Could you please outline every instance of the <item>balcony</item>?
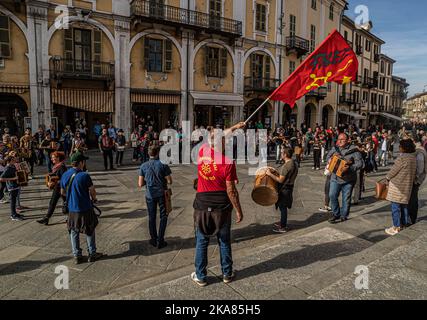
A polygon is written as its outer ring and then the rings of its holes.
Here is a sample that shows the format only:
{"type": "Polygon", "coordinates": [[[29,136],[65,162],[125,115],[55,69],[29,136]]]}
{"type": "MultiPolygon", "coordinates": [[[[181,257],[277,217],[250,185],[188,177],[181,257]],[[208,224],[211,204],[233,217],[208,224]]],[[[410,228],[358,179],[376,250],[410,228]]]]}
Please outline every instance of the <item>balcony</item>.
{"type": "Polygon", "coordinates": [[[51,79],[56,80],[67,79],[88,80],[109,81],[113,81],[115,77],[115,66],[113,62],[84,61],[80,60],[59,58],[52,58],[50,72],[51,79]]]}
{"type": "Polygon", "coordinates": [[[171,25],[177,27],[184,27],[198,30],[203,29],[210,33],[214,33],[235,38],[242,36],[242,22],[213,15],[202,12],[185,9],[179,7],[175,7],[151,1],[138,0],[134,0],[131,5],[131,16],[134,22],[151,22],[171,25]]]}
{"type": "Polygon", "coordinates": [[[407,94],[404,92],[393,92],[392,94],[392,98],[400,99],[405,100],[407,98],[407,94]]]}
{"type": "Polygon", "coordinates": [[[363,54],[363,46],[361,45],[356,45],[356,51],[355,49],[356,54],[361,55],[363,54]]]}
{"type": "Polygon", "coordinates": [[[300,37],[293,35],[295,36],[290,36],[286,38],[286,45],[287,55],[289,55],[292,53],[296,53],[298,58],[303,55],[307,54],[309,51],[309,41],[300,37]]]}
{"type": "Polygon", "coordinates": [[[369,88],[374,88],[378,86],[378,80],[377,78],[367,77],[359,76],[358,78],[358,82],[362,87],[369,88]]]}
{"type": "Polygon", "coordinates": [[[314,98],[317,100],[324,100],[327,96],[327,87],[320,87],[316,89],[309,92],[305,95],[307,99],[308,98],[314,98]]]}
{"type": "Polygon", "coordinates": [[[381,105],[378,107],[379,112],[385,112],[386,110],[385,106],[381,105]]]}
{"type": "Polygon", "coordinates": [[[244,82],[244,91],[247,92],[271,92],[275,90],[280,84],[280,79],[265,78],[249,77],[245,77],[244,82]]]}
{"type": "Polygon", "coordinates": [[[340,96],[339,99],[340,104],[346,104],[351,105],[355,103],[354,97],[353,94],[349,93],[345,93],[340,96]]]}

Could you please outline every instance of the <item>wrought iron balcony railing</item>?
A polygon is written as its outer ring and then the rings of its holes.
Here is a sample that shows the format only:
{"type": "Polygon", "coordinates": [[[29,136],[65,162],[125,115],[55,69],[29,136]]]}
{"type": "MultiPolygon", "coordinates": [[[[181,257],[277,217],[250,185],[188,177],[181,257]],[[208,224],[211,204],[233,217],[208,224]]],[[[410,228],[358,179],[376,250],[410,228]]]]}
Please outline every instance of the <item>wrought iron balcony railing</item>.
{"type": "Polygon", "coordinates": [[[166,24],[178,26],[185,26],[189,28],[197,29],[201,28],[213,33],[216,33],[228,36],[238,37],[242,37],[242,22],[215,15],[211,15],[206,13],[162,4],[154,1],[138,0],[134,0],[131,5],[131,15],[133,19],[140,19],[140,21],[156,22],[166,24]]]}
{"type": "Polygon", "coordinates": [[[351,105],[355,103],[355,100],[353,94],[349,93],[344,93],[346,94],[341,94],[339,98],[339,102],[342,104],[346,104],[351,105]]]}
{"type": "Polygon", "coordinates": [[[51,78],[58,80],[63,78],[74,79],[97,80],[107,80],[109,81],[114,80],[115,74],[115,66],[113,62],[103,62],[95,61],[81,60],[58,58],[53,58],[51,62],[51,69],[50,67],[51,78]]]}
{"type": "Polygon", "coordinates": [[[280,80],[278,79],[266,78],[261,78],[249,76],[250,77],[245,77],[244,82],[244,90],[247,92],[253,91],[256,92],[271,92],[275,90],[280,84],[280,80]]]}
{"type": "Polygon", "coordinates": [[[378,79],[376,78],[371,77],[367,77],[359,76],[358,79],[358,83],[363,87],[370,88],[374,88],[378,86],[378,79]]]}
{"type": "Polygon", "coordinates": [[[296,52],[298,57],[299,57],[309,52],[309,41],[300,37],[294,35],[286,38],[286,47],[288,56],[291,52],[296,52]]]}
{"type": "Polygon", "coordinates": [[[327,87],[320,87],[307,93],[306,96],[307,97],[309,98],[312,97],[318,100],[324,100],[327,96],[327,87]]]}

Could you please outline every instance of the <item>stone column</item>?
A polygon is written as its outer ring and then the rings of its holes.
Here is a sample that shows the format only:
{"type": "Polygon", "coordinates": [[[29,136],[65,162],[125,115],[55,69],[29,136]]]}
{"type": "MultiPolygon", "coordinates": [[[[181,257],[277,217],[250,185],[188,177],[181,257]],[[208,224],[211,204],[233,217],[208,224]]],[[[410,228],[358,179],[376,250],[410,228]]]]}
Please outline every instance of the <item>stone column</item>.
{"type": "Polygon", "coordinates": [[[43,7],[32,4],[28,4],[27,9],[28,37],[29,47],[28,53],[29,65],[30,90],[31,108],[32,128],[34,132],[39,125],[49,126],[51,123],[52,111],[50,91],[49,66],[49,58],[48,51],[49,45],[47,37],[48,37],[48,11],[47,7],[43,7]]]}
{"type": "Polygon", "coordinates": [[[131,112],[130,91],[130,21],[122,20],[115,20],[115,42],[114,44],[115,60],[115,123],[116,127],[123,129],[127,137],[129,137],[131,132],[132,126],[131,112]]]}

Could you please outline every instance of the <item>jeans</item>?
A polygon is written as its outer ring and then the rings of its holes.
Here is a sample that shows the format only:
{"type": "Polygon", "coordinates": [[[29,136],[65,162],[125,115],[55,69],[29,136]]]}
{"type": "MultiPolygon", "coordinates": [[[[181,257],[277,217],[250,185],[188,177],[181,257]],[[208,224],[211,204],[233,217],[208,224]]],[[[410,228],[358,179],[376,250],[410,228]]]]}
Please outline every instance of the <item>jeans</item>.
{"type": "MultiPolygon", "coordinates": [[[[220,250],[220,259],[222,272],[224,276],[231,276],[233,268],[232,267],[233,263],[232,259],[231,244],[231,223],[225,223],[218,233],[217,238],[220,250]]],[[[202,281],[206,281],[207,273],[207,269],[208,259],[207,255],[210,238],[202,233],[196,227],[196,243],[195,264],[196,274],[198,279],[202,281]]]]}
{"type": "Polygon", "coordinates": [[[104,167],[106,171],[108,168],[108,164],[107,159],[109,159],[110,167],[110,169],[113,169],[113,153],[112,149],[108,149],[110,150],[103,150],[104,167]]]}
{"type": "Polygon", "coordinates": [[[133,148],[133,160],[138,160],[140,156],[139,155],[139,149],[140,148],[137,147],[133,148]]]}
{"type": "Polygon", "coordinates": [[[329,194],[331,205],[332,210],[335,217],[348,218],[350,212],[351,204],[351,197],[354,186],[354,183],[348,183],[340,184],[335,180],[331,180],[330,186],[330,190],[329,194]],[[342,207],[340,208],[338,197],[342,191],[342,207]]]}
{"type": "Polygon", "coordinates": [[[375,153],[373,152],[369,152],[368,158],[371,165],[372,170],[373,170],[377,171],[378,169],[377,164],[375,158],[375,153]]]}
{"type": "Polygon", "coordinates": [[[118,164],[122,165],[123,161],[123,159],[124,151],[117,151],[116,156],[116,164],[118,164]]]}
{"type": "Polygon", "coordinates": [[[164,238],[165,232],[167,226],[168,216],[166,212],[165,201],[165,197],[159,197],[157,198],[146,198],[146,202],[148,211],[149,221],[149,230],[151,238],[152,239],[159,243],[164,242],[164,238]],[[157,205],[159,206],[160,214],[160,218],[159,233],[157,233],[156,225],[157,205]]]}
{"type": "Polygon", "coordinates": [[[52,171],[52,163],[50,158],[50,154],[46,154],[46,153],[44,154],[47,165],[48,171],[50,174],[52,171]]]}
{"type": "Polygon", "coordinates": [[[402,223],[405,227],[409,222],[408,207],[408,205],[401,204],[392,202],[391,204],[392,214],[393,226],[396,227],[400,227],[402,223]]]}
{"type": "Polygon", "coordinates": [[[330,197],[329,192],[330,194],[331,175],[330,175],[326,177],[326,179],[324,189],[325,198],[324,201],[325,206],[330,206],[330,197]]]}
{"type": "Polygon", "coordinates": [[[19,192],[19,189],[15,190],[13,190],[9,192],[10,196],[10,203],[11,213],[11,217],[13,217],[17,216],[16,208],[17,206],[17,200],[19,192]]]}
{"type": "Polygon", "coordinates": [[[53,191],[49,205],[48,211],[46,217],[46,218],[50,219],[53,215],[56,208],[58,202],[61,197],[63,198],[63,201],[65,201],[65,197],[62,197],[61,194],[60,189],[55,188],[53,191]]]}
{"type": "Polygon", "coordinates": [[[281,228],[285,228],[287,225],[288,209],[286,205],[284,204],[279,204],[279,208],[281,213],[281,218],[280,220],[281,228]]]}
{"type": "Polygon", "coordinates": [[[311,151],[311,144],[307,141],[305,146],[304,155],[309,156],[311,151]]]}
{"type": "MultiPolygon", "coordinates": [[[[82,255],[82,250],[80,247],[80,233],[73,230],[70,231],[70,236],[72,248],[72,250],[74,257],[81,257],[82,255]]],[[[89,255],[92,255],[96,253],[95,232],[91,235],[93,236],[88,236],[86,235],[88,250],[89,255]]]]}
{"type": "Polygon", "coordinates": [[[411,223],[414,224],[416,223],[418,214],[418,207],[419,209],[418,202],[418,194],[420,185],[418,184],[414,184],[413,187],[408,205],[408,213],[411,219],[411,223]]]}

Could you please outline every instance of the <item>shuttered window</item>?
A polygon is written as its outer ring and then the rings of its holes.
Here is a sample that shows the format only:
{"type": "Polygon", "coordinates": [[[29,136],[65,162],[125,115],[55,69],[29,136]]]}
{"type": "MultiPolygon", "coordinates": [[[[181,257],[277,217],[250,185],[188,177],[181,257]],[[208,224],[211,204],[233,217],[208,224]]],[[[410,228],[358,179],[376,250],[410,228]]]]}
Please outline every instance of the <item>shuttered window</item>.
{"type": "Polygon", "coordinates": [[[64,51],[65,67],[65,71],[74,71],[74,61],[73,63],[74,57],[73,28],[68,28],[70,29],[64,29],[64,47],[63,45],[64,51]]]}
{"type": "Polygon", "coordinates": [[[223,48],[218,48],[206,46],[205,49],[205,72],[206,76],[211,77],[219,77],[223,78],[227,77],[227,62],[228,56],[227,49],[223,48]]]}
{"type": "Polygon", "coordinates": [[[265,32],[266,30],[266,6],[261,4],[256,4],[256,30],[265,32]]]}
{"type": "Polygon", "coordinates": [[[10,34],[10,21],[9,17],[2,15],[0,15],[0,57],[3,58],[10,58],[11,56],[10,34]]]}
{"type": "Polygon", "coordinates": [[[311,25],[310,42],[310,52],[313,52],[315,50],[316,44],[316,27],[313,25],[311,25]]]}
{"type": "Polygon", "coordinates": [[[101,41],[102,37],[101,31],[95,30],[93,32],[93,71],[94,75],[101,75],[102,71],[101,62],[101,51],[102,45],[101,41]]]}
{"type": "Polygon", "coordinates": [[[145,36],[144,41],[144,68],[149,72],[171,72],[173,67],[172,58],[172,41],[165,39],[166,40],[158,39],[153,39],[145,36]]]}
{"type": "Polygon", "coordinates": [[[296,16],[292,15],[290,15],[290,35],[291,37],[296,35],[296,16]]]}

